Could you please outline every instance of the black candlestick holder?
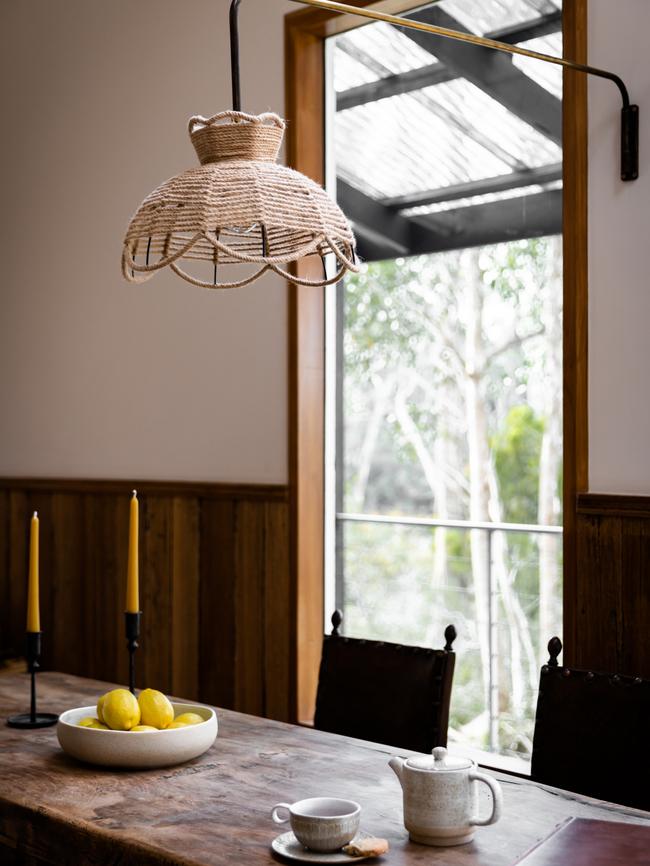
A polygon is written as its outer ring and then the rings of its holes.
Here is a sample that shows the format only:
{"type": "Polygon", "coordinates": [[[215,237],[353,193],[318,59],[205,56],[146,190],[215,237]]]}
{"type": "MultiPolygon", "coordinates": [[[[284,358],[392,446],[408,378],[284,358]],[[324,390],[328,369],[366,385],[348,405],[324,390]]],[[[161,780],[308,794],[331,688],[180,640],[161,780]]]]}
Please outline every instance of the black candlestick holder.
{"type": "Polygon", "coordinates": [[[29,729],[49,727],[55,725],[58,720],[58,715],[49,713],[38,713],[36,698],[36,674],[40,667],[39,661],[41,653],[41,631],[37,632],[27,632],[26,639],[26,655],[29,672],[31,676],[31,703],[30,712],[10,717],[7,721],[8,726],[15,728],[29,729]]]}
{"type": "Polygon", "coordinates": [[[140,633],[141,612],[134,613],[130,612],[125,612],[125,624],[127,644],[129,653],[129,689],[131,693],[135,695],[135,652],[139,646],[138,640],[140,633]]]}

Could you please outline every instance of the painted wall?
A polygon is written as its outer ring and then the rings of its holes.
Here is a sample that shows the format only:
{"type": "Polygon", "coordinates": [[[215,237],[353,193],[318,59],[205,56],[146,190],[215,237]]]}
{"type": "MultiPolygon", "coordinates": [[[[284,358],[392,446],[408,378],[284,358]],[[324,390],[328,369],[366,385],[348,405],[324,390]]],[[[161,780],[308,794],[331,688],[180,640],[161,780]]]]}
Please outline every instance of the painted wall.
{"type": "MultiPolygon", "coordinates": [[[[286,284],[274,277],[235,292],[215,293],[195,288],[163,273],[139,288],[123,281],[120,272],[121,241],[130,216],[144,196],[166,178],[197,163],[186,129],[188,116],[230,107],[227,18],[228,0],[64,0],[23,0],[0,5],[0,27],[5,36],[0,62],[2,112],[5,123],[0,142],[2,174],[2,274],[0,294],[0,475],[166,479],[283,483],[287,480],[286,379],[286,284]]],[[[244,109],[283,111],[283,16],[294,4],[265,0],[245,0],[241,10],[244,109]]]]}
{"type": "Polygon", "coordinates": [[[589,0],[589,54],[591,63],[617,72],[627,83],[632,100],[640,105],[641,134],[640,179],[630,184],[618,180],[620,102],[615,87],[604,81],[592,81],[589,88],[590,138],[589,273],[590,489],[596,492],[650,494],[650,249],[650,66],[647,49],[647,34],[650,29],[650,3],[646,0],[626,0],[614,4],[607,0],[589,0]]]}
{"type": "MultiPolygon", "coordinates": [[[[0,5],[0,27],[8,35],[0,59],[4,135],[0,139],[3,211],[3,275],[0,291],[0,475],[127,477],[286,482],[286,289],[275,277],[236,292],[215,294],[190,287],[163,273],[141,288],[122,282],[119,272],[121,238],[130,215],[144,195],[165,178],[195,162],[186,132],[187,116],[229,106],[227,0],[110,0],[24,0],[0,5]]],[[[613,86],[599,80],[590,84],[590,489],[602,492],[650,493],[650,401],[647,396],[650,367],[650,289],[646,259],[650,198],[650,71],[644,38],[650,27],[649,0],[590,0],[590,60],[623,74],[641,108],[641,179],[632,185],[617,181],[619,103],[613,86]]],[[[247,0],[242,5],[244,103],[250,111],[283,110],[282,16],[296,6],[286,0],[247,0]]]]}

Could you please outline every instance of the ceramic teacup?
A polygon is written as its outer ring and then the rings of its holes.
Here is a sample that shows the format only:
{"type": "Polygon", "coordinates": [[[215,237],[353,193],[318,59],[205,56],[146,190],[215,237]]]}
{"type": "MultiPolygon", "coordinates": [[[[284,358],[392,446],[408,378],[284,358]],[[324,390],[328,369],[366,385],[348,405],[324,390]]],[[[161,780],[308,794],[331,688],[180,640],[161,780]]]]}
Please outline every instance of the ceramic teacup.
{"type": "Polygon", "coordinates": [[[350,800],[331,798],[308,798],[292,804],[280,803],[273,808],[271,815],[274,822],[281,824],[289,821],[294,835],[305,847],[318,852],[334,852],[352,840],[358,831],[361,808],[359,804],[350,800]],[[279,810],[286,810],[289,814],[283,818],[279,814],[279,810]]]}

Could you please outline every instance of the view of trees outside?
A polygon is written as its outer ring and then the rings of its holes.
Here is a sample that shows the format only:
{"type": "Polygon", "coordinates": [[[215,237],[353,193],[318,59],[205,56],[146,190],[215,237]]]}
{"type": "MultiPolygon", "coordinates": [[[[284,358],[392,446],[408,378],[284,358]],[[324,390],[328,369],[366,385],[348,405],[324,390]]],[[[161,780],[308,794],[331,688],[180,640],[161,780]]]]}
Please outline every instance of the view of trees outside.
{"type": "Polygon", "coordinates": [[[338,510],[349,516],[337,519],[337,587],[348,635],[441,647],[445,625],[454,623],[458,631],[456,669],[451,709],[450,740],[525,758],[530,755],[538,677],[549,637],[561,633],[562,319],[561,238],[546,237],[432,255],[375,262],[339,286],[339,323],[343,328],[343,356],[338,365],[344,392],[339,408],[338,510]],[[417,518],[485,524],[523,524],[557,528],[552,532],[418,526],[417,518]],[[416,519],[413,525],[399,524],[400,519],[416,519]]]}

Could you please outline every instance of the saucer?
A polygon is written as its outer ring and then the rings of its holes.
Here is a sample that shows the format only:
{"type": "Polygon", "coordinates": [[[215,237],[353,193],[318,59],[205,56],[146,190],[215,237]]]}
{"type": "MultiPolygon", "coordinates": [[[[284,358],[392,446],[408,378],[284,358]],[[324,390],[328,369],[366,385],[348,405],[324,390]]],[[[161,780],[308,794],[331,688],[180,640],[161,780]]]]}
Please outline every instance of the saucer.
{"type": "MultiPolygon", "coordinates": [[[[329,853],[312,851],[304,847],[296,838],[292,831],[277,836],[271,844],[272,850],[276,853],[290,860],[307,863],[322,864],[339,864],[356,862],[369,858],[361,856],[351,856],[340,850],[329,853]]],[[[370,834],[359,831],[352,841],[358,841],[366,838],[370,838],[370,834]]]]}

